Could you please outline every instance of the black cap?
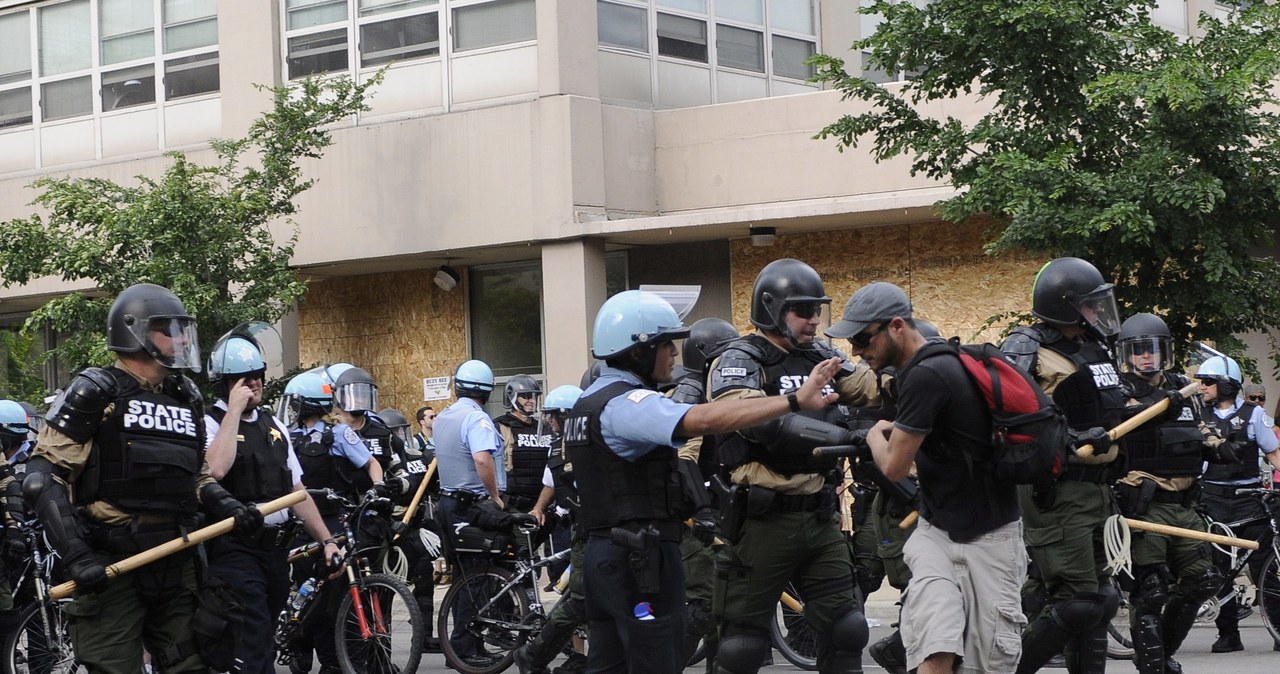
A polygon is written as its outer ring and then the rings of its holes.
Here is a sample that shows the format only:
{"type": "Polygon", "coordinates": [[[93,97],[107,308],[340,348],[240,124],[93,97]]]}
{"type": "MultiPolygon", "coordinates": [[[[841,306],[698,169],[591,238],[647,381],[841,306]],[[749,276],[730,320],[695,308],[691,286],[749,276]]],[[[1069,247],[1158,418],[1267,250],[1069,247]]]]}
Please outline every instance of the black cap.
{"type": "Polygon", "coordinates": [[[874,282],[858,290],[847,302],[840,321],[824,331],[827,337],[835,339],[847,339],[861,332],[871,323],[892,319],[893,317],[912,318],[912,308],[909,298],[901,288],[888,282],[874,282]]]}

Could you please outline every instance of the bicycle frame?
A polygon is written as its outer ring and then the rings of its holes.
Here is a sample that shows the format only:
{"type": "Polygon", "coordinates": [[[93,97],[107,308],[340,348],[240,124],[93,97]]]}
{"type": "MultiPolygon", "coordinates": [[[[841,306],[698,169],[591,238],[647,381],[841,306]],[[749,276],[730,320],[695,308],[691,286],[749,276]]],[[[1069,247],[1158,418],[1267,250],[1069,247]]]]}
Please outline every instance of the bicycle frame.
{"type": "MultiPolygon", "coordinates": [[[[538,557],[531,538],[537,527],[518,526],[520,533],[525,536],[527,547],[534,556],[529,560],[518,559],[510,565],[513,572],[511,580],[493,592],[487,602],[477,608],[477,616],[482,615],[497,601],[518,586],[525,585],[538,593],[536,578],[538,570],[568,558],[572,549],[566,548],[546,557],[538,557]]],[[[476,619],[511,631],[532,633],[541,628],[533,625],[514,624],[507,621],[498,621],[476,617],[476,619]]],[[[529,609],[544,617],[546,615],[539,596],[535,594],[538,600],[533,602],[529,609]]],[[[459,579],[463,582],[467,580],[465,576],[459,579]]]]}
{"type": "MultiPolygon", "coordinates": [[[[1280,530],[1277,523],[1277,517],[1280,506],[1266,496],[1276,494],[1276,490],[1264,488],[1246,488],[1236,490],[1237,495],[1258,495],[1265,511],[1264,515],[1226,523],[1218,522],[1206,517],[1209,530],[1216,527],[1227,532],[1229,536],[1236,537],[1235,530],[1266,522],[1271,530],[1271,550],[1273,555],[1280,559],[1280,530]]],[[[1243,549],[1243,553],[1228,552],[1213,544],[1216,549],[1234,558],[1229,577],[1224,582],[1231,583],[1241,574],[1253,555],[1266,552],[1260,546],[1258,550],[1243,549]]]]}

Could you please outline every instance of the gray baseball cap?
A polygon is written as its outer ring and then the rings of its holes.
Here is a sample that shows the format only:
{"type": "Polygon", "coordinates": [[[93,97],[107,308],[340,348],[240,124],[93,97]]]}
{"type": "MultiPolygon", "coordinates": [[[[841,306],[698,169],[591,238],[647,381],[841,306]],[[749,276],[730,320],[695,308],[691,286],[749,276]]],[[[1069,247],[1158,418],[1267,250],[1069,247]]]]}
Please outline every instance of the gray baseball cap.
{"type": "Polygon", "coordinates": [[[903,290],[894,284],[886,282],[874,282],[858,290],[846,303],[841,319],[824,332],[827,337],[835,339],[847,339],[863,331],[869,324],[890,319],[897,316],[907,319],[912,318],[912,308],[909,298],[903,290]]]}

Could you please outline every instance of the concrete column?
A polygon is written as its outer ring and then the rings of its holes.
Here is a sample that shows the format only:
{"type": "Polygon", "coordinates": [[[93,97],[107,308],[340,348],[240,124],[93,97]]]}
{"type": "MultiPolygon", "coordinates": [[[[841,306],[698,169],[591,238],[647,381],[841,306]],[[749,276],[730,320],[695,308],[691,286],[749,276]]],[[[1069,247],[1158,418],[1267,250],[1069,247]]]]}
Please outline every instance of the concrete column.
{"type": "Polygon", "coordinates": [[[272,95],[270,91],[260,91],[255,85],[274,87],[282,83],[280,6],[283,0],[218,0],[218,27],[220,66],[220,84],[222,107],[222,137],[233,138],[243,136],[253,121],[272,106],[272,95]]]}
{"type": "Polygon", "coordinates": [[[570,94],[595,99],[599,97],[597,18],[597,0],[538,0],[536,4],[536,22],[537,26],[539,94],[545,96],[570,94]]]}
{"type": "Polygon", "coordinates": [[[591,364],[590,341],[596,313],[606,298],[605,261],[604,241],[592,238],[544,244],[542,248],[544,360],[547,390],[565,384],[577,384],[584,370],[591,364]]]}
{"type": "MultiPolygon", "coordinates": [[[[845,71],[855,75],[859,73],[862,64],[860,52],[850,49],[851,45],[861,38],[861,16],[858,12],[860,3],[854,0],[820,0],[818,18],[819,52],[845,59],[845,71]]],[[[824,88],[830,88],[830,84],[824,84],[824,88]]]]}

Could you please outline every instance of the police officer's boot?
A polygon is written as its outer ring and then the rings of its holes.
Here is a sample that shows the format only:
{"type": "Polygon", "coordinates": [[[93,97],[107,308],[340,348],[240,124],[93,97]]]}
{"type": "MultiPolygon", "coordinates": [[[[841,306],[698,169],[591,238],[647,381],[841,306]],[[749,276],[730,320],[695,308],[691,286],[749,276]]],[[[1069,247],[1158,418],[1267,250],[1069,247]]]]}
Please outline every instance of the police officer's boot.
{"type": "Polygon", "coordinates": [[[1230,653],[1244,650],[1239,631],[1239,617],[1237,601],[1232,598],[1223,604],[1215,621],[1218,632],[1218,638],[1211,647],[1211,653],[1230,653]]]}
{"type": "Polygon", "coordinates": [[[1016,674],[1031,674],[1045,667],[1049,660],[1061,653],[1070,635],[1054,618],[1051,611],[1042,614],[1030,623],[1022,635],[1022,653],[1016,674]]]}
{"type": "Polygon", "coordinates": [[[1107,623],[1100,623],[1076,638],[1068,640],[1064,652],[1066,667],[1070,674],[1095,674],[1105,671],[1107,656],[1107,623]]]}

